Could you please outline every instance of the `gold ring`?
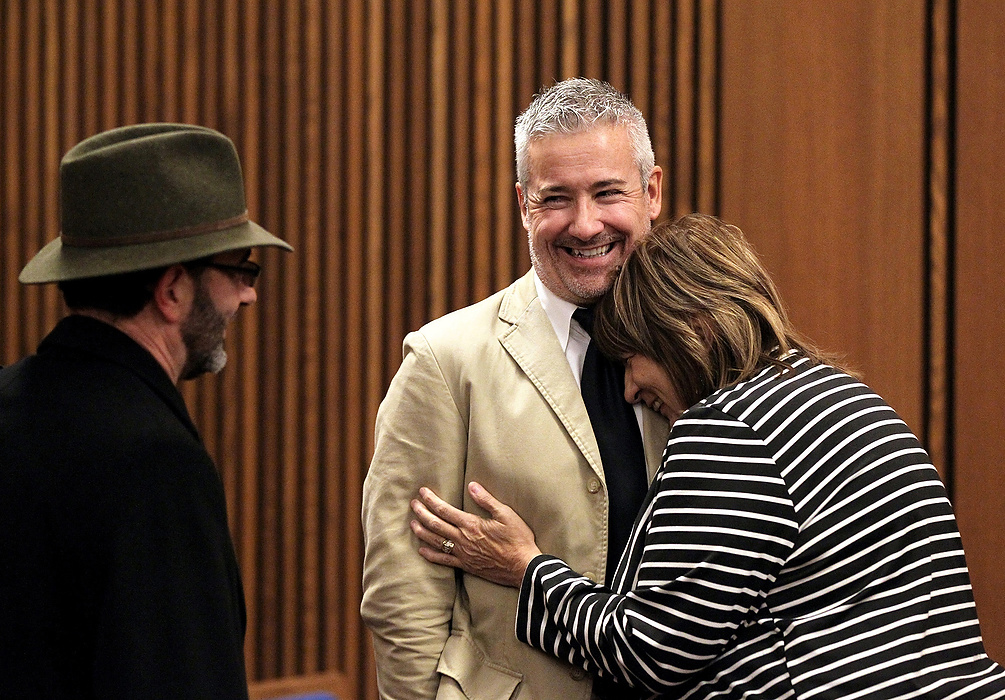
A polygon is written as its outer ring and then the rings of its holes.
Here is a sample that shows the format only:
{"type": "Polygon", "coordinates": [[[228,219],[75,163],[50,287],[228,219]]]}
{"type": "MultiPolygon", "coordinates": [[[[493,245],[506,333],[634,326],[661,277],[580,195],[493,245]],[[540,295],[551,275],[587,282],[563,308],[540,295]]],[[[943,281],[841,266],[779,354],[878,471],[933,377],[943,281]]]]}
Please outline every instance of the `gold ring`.
{"type": "Polygon", "coordinates": [[[440,546],[441,549],[445,554],[450,555],[455,547],[455,543],[449,539],[444,539],[440,546]]]}

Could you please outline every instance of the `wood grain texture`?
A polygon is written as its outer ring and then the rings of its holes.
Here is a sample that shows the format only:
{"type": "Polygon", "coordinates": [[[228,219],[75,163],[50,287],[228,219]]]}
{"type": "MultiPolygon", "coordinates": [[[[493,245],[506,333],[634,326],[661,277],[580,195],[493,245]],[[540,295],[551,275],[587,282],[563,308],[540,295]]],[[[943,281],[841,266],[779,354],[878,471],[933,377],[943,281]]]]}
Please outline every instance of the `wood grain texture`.
{"type": "Polygon", "coordinates": [[[866,2],[822,3],[800,0],[792,2],[725,2],[723,7],[722,34],[721,211],[725,218],[741,226],[756,245],[778,283],[796,326],[825,348],[846,353],[850,363],[863,371],[866,380],[898,410],[915,432],[921,429],[924,295],[924,142],[925,16],[923,2],[866,2]]]}
{"type": "Polygon", "coordinates": [[[1005,215],[1001,206],[1005,189],[1005,118],[1001,110],[1005,95],[1001,77],[1005,71],[1005,6],[992,0],[962,0],[958,5],[958,65],[956,99],[955,218],[956,223],[954,317],[955,399],[954,403],[955,505],[976,597],[984,638],[990,655],[998,661],[1005,660],[1005,573],[1000,556],[1005,547],[1005,390],[1000,369],[1005,363],[1005,256],[1005,215]]]}

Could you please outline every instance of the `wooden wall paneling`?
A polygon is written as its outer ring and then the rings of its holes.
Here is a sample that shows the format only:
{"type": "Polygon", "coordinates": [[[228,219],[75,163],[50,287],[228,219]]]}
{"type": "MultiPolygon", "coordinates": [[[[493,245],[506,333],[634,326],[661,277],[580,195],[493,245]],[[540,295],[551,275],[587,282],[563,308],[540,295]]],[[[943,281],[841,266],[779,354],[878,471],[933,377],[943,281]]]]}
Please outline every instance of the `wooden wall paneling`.
{"type": "Polygon", "coordinates": [[[302,78],[304,107],[301,117],[305,122],[300,130],[302,165],[298,173],[303,199],[298,224],[302,231],[300,261],[303,272],[300,282],[301,311],[301,380],[303,389],[299,399],[298,413],[303,423],[302,453],[303,491],[300,513],[303,523],[303,545],[300,568],[303,578],[301,589],[303,603],[300,610],[302,655],[297,673],[313,674],[327,668],[323,662],[323,626],[324,594],[321,569],[325,566],[340,567],[338,563],[324,560],[322,553],[325,523],[322,495],[323,482],[322,471],[330,465],[323,460],[323,422],[326,417],[321,389],[325,358],[321,338],[325,300],[320,283],[322,230],[321,223],[323,188],[317,175],[321,172],[321,115],[322,34],[320,6],[314,4],[304,5],[300,22],[304,32],[302,52],[303,70],[302,78]]]}
{"type": "Polygon", "coordinates": [[[524,240],[515,194],[515,156],[513,144],[513,133],[516,116],[515,99],[516,83],[514,79],[515,68],[520,59],[516,55],[516,42],[513,37],[516,30],[515,14],[516,10],[513,0],[500,0],[493,4],[495,9],[495,42],[493,54],[494,72],[492,77],[496,97],[494,103],[493,118],[491,194],[493,213],[491,224],[493,236],[493,266],[490,276],[490,292],[503,288],[517,276],[515,248],[524,240]]]}
{"type": "MultiPolygon", "coordinates": [[[[27,240],[35,239],[41,226],[40,211],[49,204],[42,200],[41,173],[43,152],[41,147],[42,133],[42,96],[40,90],[32,90],[23,102],[24,120],[17,136],[21,140],[19,169],[22,182],[22,211],[20,236],[27,240]]],[[[26,3],[22,29],[21,79],[28,85],[41,86],[41,66],[42,8],[37,0],[26,3]]],[[[25,332],[37,337],[41,327],[41,295],[37,289],[32,294],[24,296],[20,321],[24,326],[25,332]]]]}
{"type": "Polygon", "coordinates": [[[100,4],[95,7],[95,24],[98,32],[95,36],[95,52],[87,59],[98,63],[100,89],[94,94],[98,99],[98,118],[99,130],[110,128],[121,124],[119,109],[122,103],[121,80],[118,50],[121,39],[119,35],[120,21],[116,4],[100,4]]]}
{"type": "Polygon", "coordinates": [[[97,0],[82,0],[79,11],[80,24],[79,31],[79,53],[73,59],[80,62],[82,83],[80,111],[79,115],[83,127],[80,138],[84,138],[101,130],[101,125],[99,117],[100,91],[99,71],[100,63],[97,59],[100,54],[98,41],[97,0]]]}
{"type": "Polygon", "coordinates": [[[450,301],[448,280],[449,218],[450,207],[453,196],[450,186],[450,146],[449,142],[450,122],[450,14],[451,3],[447,0],[432,0],[430,49],[431,53],[430,76],[430,143],[428,176],[426,182],[430,184],[429,199],[430,203],[429,282],[429,316],[434,319],[450,310],[450,301]]]}
{"type": "MultiPolygon", "coordinates": [[[[538,51],[537,36],[537,19],[534,13],[532,0],[516,0],[514,23],[515,40],[513,46],[513,91],[511,105],[512,112],[508,140],[508,146],[512,155],[509,183],[512,200],[514,204],[514,218],[517,234],[513,247],[513,261],[517,270],[524,271],[530,269],[529,246],[526,232],[523,227],[521,214],[518,207],[515,189],[516,176],[513,131],[516,119],[522,112],[539,89],[536,52],[538,51]]],[[[509,280],[501,280],[497,286],[499,290],[517,277],[518,273],[509,275],[509,280]]]]}
{"type": "MultiPolygon", "coordinates": [[[[304,436],[298,394],[303,389],[299,370],[303,357],[304,340],[299,320],[300,284],[303,274],[304,257],[302,252],[283,270],[280,322],[276,329],[285,338],[297,339],[282,348],[280,382],[282,403],[279,407],[283,429],[280,436],[279,467],[281,473],[280,534],[280,647],[279,676],[297,675],[302,631],[299,627],[301,598],[300,578],[303,574],[300,564],[303,506],[300,490],[306,465],[301,461],[304,436]]],[[[281,178],[278,185],[281,204],[281,227],[287,240],[294,248],[302,251],[302,232],[299,217],[302,201],[299,175],[301,164],[302,103],[300,61],[302,21],[298,3],[280,4],[280,22],[277,28],[280,39],[278,79],[275,95],[281,105],[276,128],[269,133],[282,135],[279,159],[273,161],[272,167],[281,178]]]]}
{"type": "MultiPolygon", "coordinates": [[[[353,459],[345,461],[346,505],[345,512],[355,515],[350,528],[356,534],[347,550],[344,564],[346,604],[358,612],[360,601],[359,582],[362,578],[362,540],[358,523],[362,505],[362,485],[367,465],[372,454],[375,416],[386,386],[382,351],[385,280],[383,253],[385,238],[389,233],[382,216],[386,198],[398,195],[385,190],[384,173],[390,165],[386,160],[384,131],[385,105],[383,98],[384,74],[384,46],[390,39],[385,30],[386,21],[383,4],[375,2],[370,6],[368,43],[369,63],[366,75],[370,97],[367,108],[370,116],[369,131],[369,203],[364,234],[368,245],[364,264],[367,298],[367,317],[364,329],[366,344],[365,385],[358,406],[360,422],[359,450],[353,459]]],[[[358,615],[354,615],[347,630],[354,638],[349,648],[353,662],[358,660],[366,646],[361,644],[364,632],[358,615]]]]}
{"type": "MultiPolygon", "coordinates": [[[[629,50],[627,32],[628,23],[627,10],[624,0],[607,3],[606,8],[606,64],[603,76],[591,76],[602,78],[624,93],[630,93],[628,82],[629,76],[628,64],[629,60],[629,50]]],[[[572,76],[560,76],[563,78],[572,76]]]]}
{"type": "Polygon", "coordinates": [[[352,669],[355,659],[347,658],[341,639],[351,628],[349,622],[358,616],[357,610],[347,610],[346,590],[356,590],[344,567],[347,543],[353,539],[355,529],[345,526],[357,515],[344,508],[345,479],[341,468],[348,438],[345,432],[346,416],[351,410],[347,401],[345,376],[350,370],[345,360],[347,292],[342,271],[347,236],[345,210],[347,171],[352,167],[346,155],[349,147],[345,134],[344,116],[349,98],[346,76],[347,46],[345,10],[343,4],[321,2],[321,11],[324,17],[325,62],[322,82],[324,105],[322,161],[318,183],[323,199],[322,249],[323,261],[322,279],[324,312],[323,319],[323,399],[317,410],[323,415],[322,428],[324,439],[321,469],[324,491],[322,503],[324,543],[321,563],[325,600],[321,642],[324,649],[323,668],[344,670],[352,669]]]}
{"type": "MultiPolygon", "coordinates": [[[[650,0],[630,0],[628,4],[628,14],[626,32],[626,45],[628,51],[626,85],[628,94],[648,119],[652,119],[651,100],[654,66],[651,50],[652,40],[649,29],[653,18],[650,0]]],[[[657,0],[654,4],[662,4],[657,0]]]]}
{"type": "Polygon", "coordinates": [[[471,117],[474,110],[471,69],[473,30],[471,4],[451,2],[449,33],[450,37],[450,69],[448,73],[450,102],[448,129],[450,172],[447,180],[448,200],[448,263],[449,310],[466,306],[470,298],[470,261],[474,224],[472,217],[472,124],[471,117]]]}
{"type": "Polygon", "coordinates": [[[386,165],[381,179],[387,190],[381,233],[386,243],[386,275],[383,281],[386,287],[383,297],[385,323],[380,337],[383,341],[378,350],[382,359],[381,384],[387,383],[401,362],[401,340],[407,330],[407,308],[409,299],[407,270],[410,239],[419,232],[410,230],[407,222],[410,164],[407,156],[409,135],[408,83],[409,49],[407,38],[409,34],[408,3],[390,3],[387,8],[387,65],[384,82],[386,104],[384,129],[386,144],[386,165]]]}
{"type": "Polygon", "coordinates": [[[695,90],[697,105],[695,149],[696,153],[696,164],[694,201],[699,212],[719,212],[718,174],[718,134],[717,127],[719,116],[719,65],[718,56],[720,43],[719,10],[719,0],[698,0],[696,23],[698,71],[695,80],[695,90]]]}
{"type": "Polygon", "coordinates": [[[391,231],[392,235],[401,235],[407,242],[406,287],[403,291],[407,305],[406,326],[389,339],[389,371],[395,371],[401,360],[401,345],[405,333],[418,328],[426,321],[431,305],[428,283],[428,275],[431,264],[430,225],[435,207],[435,197],[445,197],[447,193],[433,194],[434,188],[427,187],[432,173],[431,145],[432,141],[431,126],[433,97],[436,93],[430,89],[431,73],[436,69],[432,62],[434,41],[438,35],[428,32],[431,20],[429,3],[421,0],[408,3],[409,15],[407,25],[413,29],[403,34],[407,43],[407,71],[403,87],[407,92],[407,114],[401,115],[406,120],[408,141],[407,159],[400,167],[406,178],[402,187],[402,199],[407,202],[408,214],[406,225],[399,231],[391,231]]]}
{"type": "Polygon", "coordinates": [[[0,186],[0,224],[3,228],[2,263],[2,323],[4,365],[21,355],[20,318],[21,289],[16,280],[26,255],[22,251],[20,191],[21,184],[20,169],[22,159],[19,149],[23,115],[19,101],[21,84],[19,59],[23,54],[20,44],[22,15],[14,4],[4,4],[0,9],[4,34],[2,61],[2,99],[0,103],[0,125],[2,129],[2,151],[0,160],[3,176],[0,186]]]}
{"type": "Polygon", "coordinates": [[[580,4],[578,0],[562,0],[560,11],[561,19],[559,49],[559,69],[561,76],[566,77],[580,74],[580,15],[579,8],[580,4]]]}
{"type": "MultiPolygon", "coordinates": [[[[372,419],[363,415],[366,399],[366,319],[364,315],[366,307],[366,218],[369,213],[366,207],[367,149],[367,74],[368,38],[365,8],[352,2],[346,9],[346,78],[348,82],[345,138],[348,144],[345,166],[348,170],[345,182],[346,201],[344,225],[345,229],[343,271],[346,295],[345,371],[345,450],[340,466],[344,473],[346,487],[343,492],[343,511],[346,515],[345,526],[358,533],[358,508],[353,505],[360,499],[354,481],[349,477],[364,464],[368,456],[366,445],[370,439],[366,427],[372,419]]],[[[344,664],[355,663],[360,657],[361,632],[357,614],[346,618],[341,656],[344,664]]],[[[345,590],[357,589],[359,578],[350,578],[359,570],[360,544],[357,538],[346,539],[342,561],[345,565],[345,590]],[[349,581],[357,582],[353,588],[349,588],[349,581]]],[[[354,597],[343,596],[347,606],[354,597]]]]}
{"type": "Polygon", "coordinates": [[[722,33],[721,212],[748,233],[778,281],[796,325],[824,347],[847,352],[851,363],[864,370],[866,380],[899,411],[913,429],[920,430],[921,402],[924,231],[921,196],[925,187],[923,162],[924,2],[822,4],[808,1],[783,3],[724,1],[722,33]]]}
{"type": "Polygon", "coordinates": [[[924,411],[921,438],[953,497],[952,469],[951,362],[952,275],[951,262],[952,239],[950,166],[952,151],[951,116],[950,107],[952,95],[951,21],[950,0],[937,0],[930,3],[928,39],[929,73],[928,86],[927,151],[928,187],[926,191],[927,215],[927,286],[926,290],[927,306],[924,333],[927,350],[924,371],[924,411]]]}
{"type": "Polygon", "coordinates": [[[139,114],[138,121],[152,121],[154,115],[160,112],[161,98],[158,58],[161,54],[161,47],[159,27],[162,26],[162,16],[152,4],[140,2],[137,6],[139,14],[136,26],[137,43],[136,48],[139,54],[142,68],[138,78],[136,101],[139,114]]]}
{"type": "Polygon", "coordinates": [[[1005,6],[992,0],[959,0],[957,6],[957,43],[955,198],[955,365],[954,446],[955,506],[969,566],[986,647],[992,659],[1005,662],[1005,575],[1001,563],[1001,553],[1005,547],[1005,442],[1005,394],[1000,369],[1005,363],[1005,284],[1002,195],[1005,190],[1005,120],[1000,107],[1005,101],[1005,90],[1000,77],[1005,69],[1005,6]]]}
{"type": "Polygon", "coordinates": [[[561,73],[561,32],[556,32],[554,28],[562,26],[562,8],[560,0],[539,0],[534,6],[530,23],[537,40],[530,53],[523,56],[525,60],[529,60],[537,67],[533,88],[534,94],[541,88],[565,77],[561,73]]]}
{"type": "Polygon", "coordinates": [[[649,78],[651,90],[644,112],[647,118],[656,164],[663,169],[663,200],[661,219],[665,219],[672,210],[671,185],[674,176],[671,157],[672,146],[674,81],[674,61],[673,48],[678,27],[673,18],[674,5],[670,3],[656,2],[647,16],[647,26],[642,29],[650,35],[649,61],[651,65],[649,78]]]}
{"type": "MultiPolygon", "coordinates": [[[[42,9],[44,22],[43,45],[39,48],[44,54],[44,65],[41,88],[44,93],[41,118],[43,123],[42,144],[39,179],[41,224],[36,231],[27,231],[30,250],[38,250],[59,233],[59,201],[57,171],[62,154],[60,135],[63,122],[59,108],[62,85],[62,76],[58,36],[61,31],[62,23],[57,0],[46,0],[42,9]]],[[[28,344],[57,322],[62,313],[62,303],[53,285],[45,285],[37,292],[42,298],[42,312],[40,316],[40,324],[36,329],[27,328],[22,331],[28,344]]],[[[0,237],[4,233],[0,223],[0,237]]],[[[34,348],[25,348],[26,353],[34,348]]]]}
{"type": "MultiPolygon", "coordinates": [[[[605,54],[603,37],[605,24],[604,16],[605,2],[601,0],[583,0],[581,4],[579,37],[580,61],[578,74],[587,77],[595,77],[603,75],[605,54]]],[[[669,7],[669,3],[662,6],[669,7]]]]}
{"type": "Polygon", "coordinates": [[[695,135],[695,120],[697,109],[696,61],[697,55],[696,9],[695,0],[674,4],[672,42],[673,87],[670,94],[671,116],[670,142],[667,151],[667,160],[662,167],[666,168],[664,194],[667,198],[664,207],[664,217],[672,219],[698,210],[696,195],[696,175],[697,145],[695,135]]]}
{"type": "Polygon", "coordinates": [[[472,171],[471,210],[473,236],[470,267],[471,284],[468,297],[470,302],[486,298],[494,291],[492,269],[492,262],[496,254],[494,245],[492,183],[493,174],[493,116],[500,106],[494,94],[492,65],[496,57],[494,17],[491,3],[475,3],[474,9],[472,50],[473,68],[471,121],[473,126],[473,140],[470,165],[472,171]]]}

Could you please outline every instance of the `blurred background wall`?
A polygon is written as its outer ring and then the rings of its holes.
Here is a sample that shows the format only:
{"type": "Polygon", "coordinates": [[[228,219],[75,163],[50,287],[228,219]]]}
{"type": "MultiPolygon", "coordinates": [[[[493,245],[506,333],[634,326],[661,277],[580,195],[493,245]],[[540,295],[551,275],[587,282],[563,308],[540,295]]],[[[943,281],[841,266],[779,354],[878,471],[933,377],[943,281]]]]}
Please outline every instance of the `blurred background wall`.
{"type": "Polygon", "coordinates": [[[30,352],[63,312],[55,288],[21,288],[15,278],[25,262],[58,232],[57,171],[60,156],[79,139],[113,126],[144,121],[183,121],[216,127],[234,139],[243,160],[252,217],[296,246],[293,257],[265,252],[259,304],[244,313],[228,340],[232,363],[222,375],[187,385],[185,396],[223,475],[248,604],[247,669],[256,688],[288,677],[327,673],[347,697],[376,698],[370,649],[358,616],[361,558],[359,506],[377,406],[399,362],[402,336],[423,322],[488,295],[530,267],[513,188],[512,121],[541,87],[574,74],[600,77],[628,93],[648,117],[657,158],[666,170],[663,219],[696,210],[720,215],[744,229],[776,277],[798,326],[822,346],[843,352],[923,439],[951,492],[962,529],[988,652],[1005,662],[1005,573],[996,556],[1005,546],[1005,493],[1001,479],[1005,442],[1005,303],[1002,193],[1005,177],[1005,4],[992,0],[92,0],[1,0],[0,10],[0,365],[30,352]]]}

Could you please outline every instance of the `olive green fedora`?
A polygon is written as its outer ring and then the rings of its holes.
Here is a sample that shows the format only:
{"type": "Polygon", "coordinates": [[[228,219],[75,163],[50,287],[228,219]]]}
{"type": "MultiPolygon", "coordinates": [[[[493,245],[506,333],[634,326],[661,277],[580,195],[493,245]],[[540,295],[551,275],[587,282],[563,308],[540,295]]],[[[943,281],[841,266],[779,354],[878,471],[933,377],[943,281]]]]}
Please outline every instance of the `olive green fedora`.
{"type": "Polygon", "coordinates": [[[103,276],[161,267],[248,247],[273,246],[292,251],[292,247],[249,219],[240,164],[233,142],[213,129],[194,125],[154,123],[119,127],[85,139],[66,154],[60,164],[60,236],[42,248],[25,266],[18,277],[21,283],[34,284],[103,276]]]}

